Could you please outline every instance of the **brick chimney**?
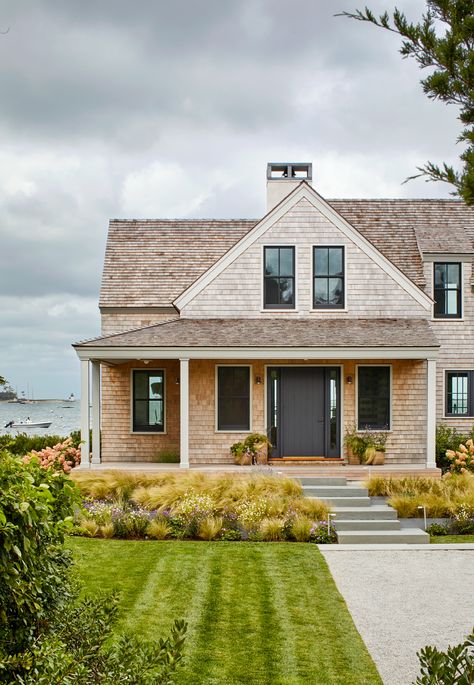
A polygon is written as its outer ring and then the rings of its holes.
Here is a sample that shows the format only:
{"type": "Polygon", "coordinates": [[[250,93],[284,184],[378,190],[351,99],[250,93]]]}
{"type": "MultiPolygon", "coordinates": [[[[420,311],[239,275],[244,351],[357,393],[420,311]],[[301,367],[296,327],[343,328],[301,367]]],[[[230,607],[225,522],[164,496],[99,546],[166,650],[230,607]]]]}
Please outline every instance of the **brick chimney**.
{"type": "Polygon", "coordinates": [[[272,209],[298,185],[303,180],[307,181],[312,186],[312,163],[286,163],[267,163],[267,212],[272,209]]]}

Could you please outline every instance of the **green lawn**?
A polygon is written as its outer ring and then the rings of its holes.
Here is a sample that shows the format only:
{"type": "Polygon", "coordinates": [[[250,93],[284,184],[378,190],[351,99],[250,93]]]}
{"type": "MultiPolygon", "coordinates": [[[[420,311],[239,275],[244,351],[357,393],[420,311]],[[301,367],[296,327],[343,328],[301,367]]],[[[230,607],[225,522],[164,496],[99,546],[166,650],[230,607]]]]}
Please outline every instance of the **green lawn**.
{"type": "Polygon", "coordinates": [[[167,633],[174,618],[184,618],[189,625],[185,651],[186,665],[179,678],[179,685],[383,685],[371,659],[334,584],[323,557],[314,545],[289,543],[230,543],[127,541],[71,538],[67,543],[73,550],[78,571],[90,591],[118,589],[122,593],[119,629],[136,631],[149,638],[156,638],[167,633]]]}
{"type": "Polygon", "coordinates": [[[431,536],[430,541],[432,544],[467,543],[474,543],[474,535],[443,535],[441,536],[431,536]]]}

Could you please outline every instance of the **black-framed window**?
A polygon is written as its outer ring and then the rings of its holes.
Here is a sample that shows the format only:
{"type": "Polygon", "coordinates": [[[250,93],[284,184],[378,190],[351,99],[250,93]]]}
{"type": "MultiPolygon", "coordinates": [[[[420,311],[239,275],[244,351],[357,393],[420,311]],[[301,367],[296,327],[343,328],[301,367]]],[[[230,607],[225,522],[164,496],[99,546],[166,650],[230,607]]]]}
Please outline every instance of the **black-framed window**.
{"type": "Polygon", "coordinates": [[[295,248],[291,246],[288,247],[273,246],[264,248],[264,309],[291,309],[295,308],[295,248]]]}
{"type": "Polygon", "coordinates": [[[133,432],[164,432],[165,420],[165,379],[163,370],[150,370],[133,370],[133,396],[132,400],[133,408],[133,432]]]}
{"type": "Polygon", "coordinates": [[[390,367],[386,366],[358,366],[358,409],[357,426],[358,430],[390,430],[391,414],[390,402],[391,394],[390,367]]]}
{"type": "Polygon", "coordinates": [[[435,302],[434,309],[434,318],[461,318],[462,314],[461,308],[462,296],[462,289],[461,276],[462,272],[461,263],[446,263],[434,263],[434,298],[435,302]]]}
{"type": "Polygon", "coordinates": [[[344,247],[326,246],[318,246],[313,248],[313,309],[340,309],[344,308],[344,247]]]}
{"type": "Polygon", "coordinates": [[[474,371],[447,371],[445,387],[446,389],[446,416],[474,416],[474,399],[473,395],[474,383],[474,371]]]}
{"type": "Polygon", "coordinates": [[[245,431],[250,430],[250,367],[246,366],[220,366],[217,370],[217,430],[234,431],[245,431]]]}

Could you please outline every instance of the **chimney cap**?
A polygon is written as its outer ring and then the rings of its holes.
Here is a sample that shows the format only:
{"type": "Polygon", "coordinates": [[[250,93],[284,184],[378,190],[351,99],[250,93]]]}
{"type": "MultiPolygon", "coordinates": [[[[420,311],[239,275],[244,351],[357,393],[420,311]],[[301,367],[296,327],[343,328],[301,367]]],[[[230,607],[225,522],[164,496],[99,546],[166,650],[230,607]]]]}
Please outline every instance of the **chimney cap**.
{"type": "Polygon", "coordinates": [[[303,180],[312,181],[312,163],[281,162],[279,163],[267,163],[267,181],[277,180],[279,181],[286,180],[292,181],[299,180],[303,180]]]}

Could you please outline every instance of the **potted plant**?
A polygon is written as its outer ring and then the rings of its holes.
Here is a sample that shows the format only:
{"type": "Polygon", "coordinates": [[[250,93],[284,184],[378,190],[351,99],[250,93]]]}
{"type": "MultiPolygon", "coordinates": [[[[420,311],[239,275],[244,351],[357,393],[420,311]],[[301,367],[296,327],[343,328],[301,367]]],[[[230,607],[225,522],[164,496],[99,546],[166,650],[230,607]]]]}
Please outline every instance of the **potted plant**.
{"type": "Polygon", "coordinates": [[[354,424],[346,433],[345,438],[345,442],[346,446],[351,453],[349,456],[349,463],[356,464],[383,465],[385,458],[385,445],[388,437],[388,433],[384,431],[375,431],[367,430],[359,431],[354,424]]]}
{"type": "Polygon", "coordinates": [[[257,433],[252,433],[243,441],[235,443],[229,448],[236,464],[244,465],[257,464],[262,465],[268,463],[268,454],[271,443],[265,435],[257,433]]]}

